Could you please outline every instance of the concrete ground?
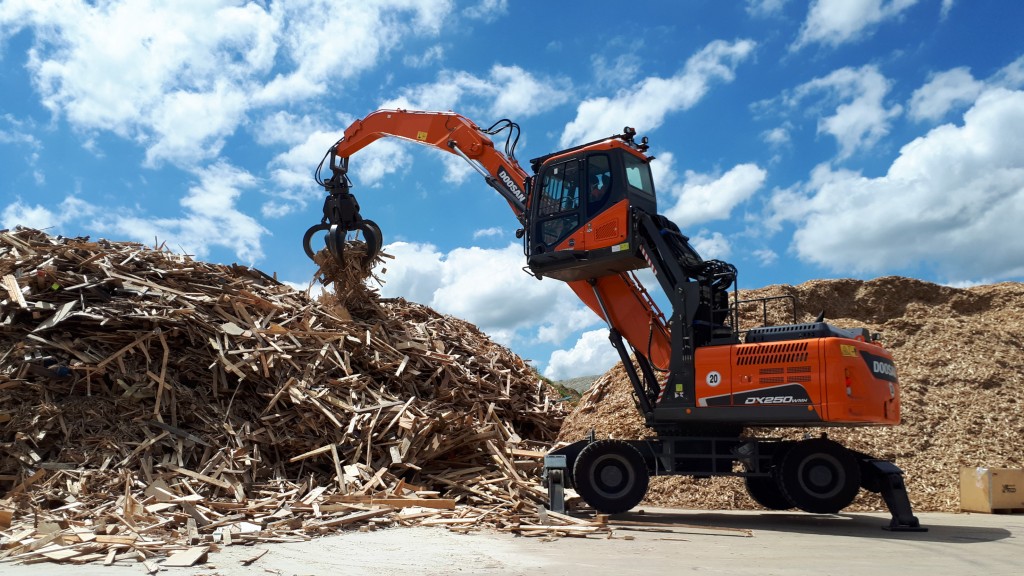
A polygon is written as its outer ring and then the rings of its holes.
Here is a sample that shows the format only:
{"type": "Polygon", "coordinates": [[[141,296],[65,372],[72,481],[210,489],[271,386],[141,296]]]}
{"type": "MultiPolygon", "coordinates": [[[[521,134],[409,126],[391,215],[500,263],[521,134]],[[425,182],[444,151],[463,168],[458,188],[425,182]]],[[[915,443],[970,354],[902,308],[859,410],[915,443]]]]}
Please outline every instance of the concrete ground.
{"type": "MultiPolygon", "coordinates": [[[[455,534],[440,528],[402,528],[339,534],[305,542],[249,546],[231,546],[210,554],[207,563],[189,568],[168,568],[160,571],[173,575],[236,576],[246,574],[408,576],[454,574],[539,575],[654,575],[683,573],[745,575],[915,575],[976,574],[988,576],[1017,576],[1024,573],[1024,515],[998,515],[929,513],[917,514],[928,533],[894,533],[880,529],[888,523],[888,514],[809,515],[804,513],[736,511],[725,512],[648,509],[611,517],[612,534],[582,538],[518,537],[502,533],[455,534]],[[248,567],[241,563],[263,550],[268,551],[248,567]]],[[[119,563],[113,567],[0,563],[3,576],[84,576],[145,574],[142,563],[119,563]]]]}

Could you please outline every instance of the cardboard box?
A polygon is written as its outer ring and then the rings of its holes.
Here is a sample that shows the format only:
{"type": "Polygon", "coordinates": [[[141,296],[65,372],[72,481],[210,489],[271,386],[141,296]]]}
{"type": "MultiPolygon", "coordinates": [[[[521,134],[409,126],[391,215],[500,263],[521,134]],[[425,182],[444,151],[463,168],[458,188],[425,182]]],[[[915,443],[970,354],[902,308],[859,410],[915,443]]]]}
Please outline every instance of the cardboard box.
{"type": "Polygon", "coordinates": [[[962,467],[960,473],[960,507],[962,511],[990,513],[995,512],[1024,512],[1024,469],[992,468],[980,467],[974,468],[962,467]]]}

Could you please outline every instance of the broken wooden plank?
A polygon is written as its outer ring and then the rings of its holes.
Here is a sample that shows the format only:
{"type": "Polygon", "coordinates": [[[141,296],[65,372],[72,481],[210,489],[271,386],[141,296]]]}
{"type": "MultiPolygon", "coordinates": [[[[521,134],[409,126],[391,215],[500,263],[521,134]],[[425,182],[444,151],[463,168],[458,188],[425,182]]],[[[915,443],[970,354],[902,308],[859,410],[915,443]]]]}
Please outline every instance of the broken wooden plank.
{"type": "Polygon", "coordinates": [[[330,527],[335,527],[342,526],[369,519],[385,515],[393,512],[393,508],[387,507],[378,509],[353,513],[341,517],[318,522],[312,522],[308,525],[313,528],[330,527]]]}
{"type": "Polygon", "coordinates": [[[170,554],[163,564],[164,567],[188,567],[193,566],[198,563],[203,563],[206,561],[210,547],[208,546],[198,546],[170,554]]]}
{"type": "Polygon", "coordinates": [[[226,481],[214,478],[182,467],[169,464],[163,464],[162,466],[167,469],[172,471],[221,488],[228,490],[232,489],[231,485],[226,481]]]}

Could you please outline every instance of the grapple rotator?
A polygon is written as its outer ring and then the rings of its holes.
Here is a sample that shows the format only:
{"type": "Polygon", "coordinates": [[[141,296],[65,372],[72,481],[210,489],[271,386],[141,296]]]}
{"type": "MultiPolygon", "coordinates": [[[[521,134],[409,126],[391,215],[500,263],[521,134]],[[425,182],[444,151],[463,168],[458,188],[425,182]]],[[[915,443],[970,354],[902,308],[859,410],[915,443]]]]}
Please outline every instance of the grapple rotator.
{"type": "Polygon", "coordinates": [[[360,232],[366,245],[365,263],[371,263],[379,252],[382,245],[382,232],[376,223],[361,216],[358,201],[350,191],[351,183],[347,176],[347,158],[337,159],[332,147],[325,159],[329,159],[332,176],[327,180],[321,180],[320,175],[323,163],[317,168],[317,182],[324,187],[328,194],[324,201],[322,223],[310,227],[303,236],[303,247],[308,257],[313,259],[317,251],[313,249],[311,242],[314,235],[322,231],[326,232],[325,241],[327,249],[339,263],[344,265],[344,249],[347,236],[351,232],[360,232]]]}

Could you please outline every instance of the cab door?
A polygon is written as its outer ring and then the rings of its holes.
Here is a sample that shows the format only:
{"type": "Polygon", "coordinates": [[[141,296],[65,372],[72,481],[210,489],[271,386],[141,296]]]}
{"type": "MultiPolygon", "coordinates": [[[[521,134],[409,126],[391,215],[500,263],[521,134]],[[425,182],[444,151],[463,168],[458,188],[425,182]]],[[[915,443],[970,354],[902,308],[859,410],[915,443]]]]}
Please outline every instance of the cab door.
{"type": "Polygon", "coordinates": [[[539,176],[539,184],[536,189],[536,199],[532,207],[534,216],[529,240],[531,254],[538,255],[559,250],[583,250],[582,239],[576,240],[572,235],[580,229],[584,219],[584,206],[581,200],[581,174],[580,163],[577,158],[547,166],[539,176]]]}
{"type": "Polygon", "coordinates": [[[586,221],[583,238],[587,251],[621,244],[628,240],[628,227],[629,206],[625,199],[624,189],[620,182],[622,176],[615,174],[621,172],[613,167],[612,154],[608,151],[589,154],[585,161],[586,203],[586,221]]]}

